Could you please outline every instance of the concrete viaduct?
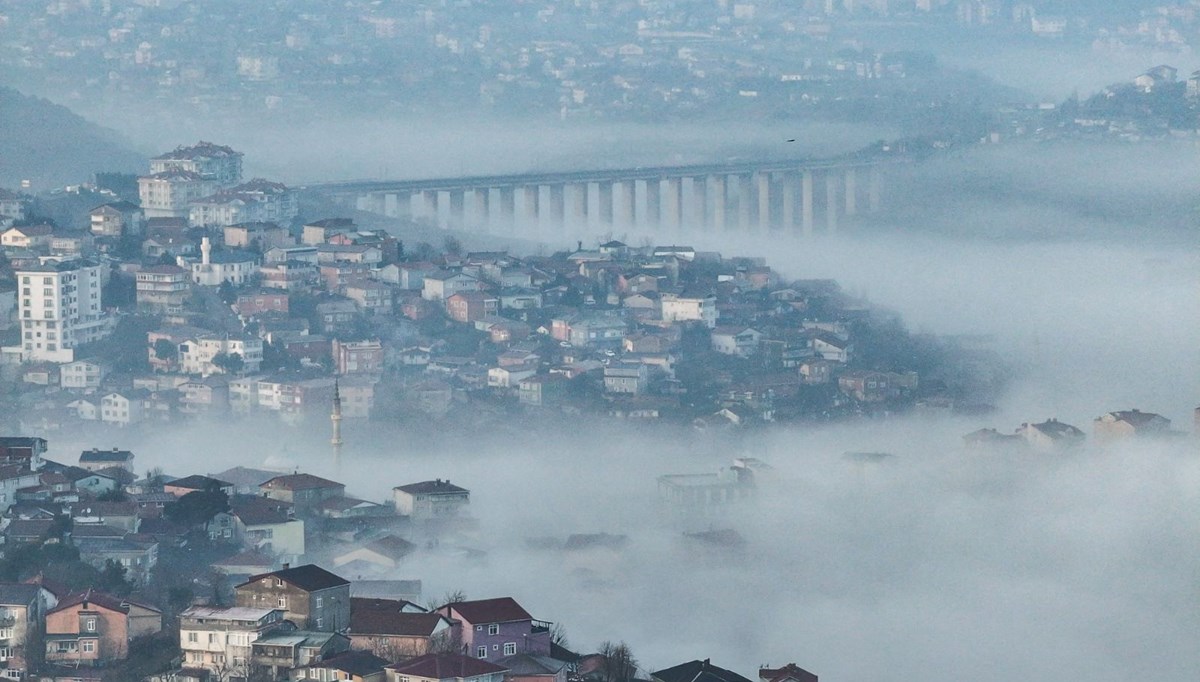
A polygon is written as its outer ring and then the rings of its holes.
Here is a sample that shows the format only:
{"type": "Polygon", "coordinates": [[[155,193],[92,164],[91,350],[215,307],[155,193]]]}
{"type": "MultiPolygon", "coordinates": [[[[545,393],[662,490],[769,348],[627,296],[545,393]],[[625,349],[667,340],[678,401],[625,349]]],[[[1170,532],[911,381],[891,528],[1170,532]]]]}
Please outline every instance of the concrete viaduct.
{"type": "Polygon", "coordinates": [[[403,217],[444,227],[504,233],[518,227],[553,233],[592,230],[625,229],[648,232],[714,230],[785,230],[808,237],[818,232],[835,234],[843,218],[879,210],[882,202],[883,169],[887,162],[857,159],[849,161],[777,161],[627,169],[393,181],[356,181],[316,184],[301,188],[328,196],[349,207],[393,217],[403,217]]]}

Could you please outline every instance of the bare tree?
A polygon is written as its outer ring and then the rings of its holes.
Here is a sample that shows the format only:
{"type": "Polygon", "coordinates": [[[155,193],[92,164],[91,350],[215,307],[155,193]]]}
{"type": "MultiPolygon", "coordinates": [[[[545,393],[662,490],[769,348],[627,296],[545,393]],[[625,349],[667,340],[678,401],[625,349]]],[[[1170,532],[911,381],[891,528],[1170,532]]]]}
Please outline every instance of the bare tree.
{"type": "Polygon", "coordinates": [[[599,669],[603,682],[628,682],[637,676],[637,662],[626,642],[614,643],[610,641],[604,641],[600,646],[598,653],[602,660],[599,669]]]}
{"type": "Polygon", "coordinates": [[[464,602],[467,600],[467,595],[462,589],[447,592],[442,596],[440,600],[432,600],[426,603],[426,610],[433,611],[443,606],[453,604],[464,602]]]}
{"type": "Polygon", "coordinates": [[[461,632],[456,629],[448,629],[434,635],[430,638],[429,653],[440,654],[464,654],[461,632]]]}
{"type": "Polygon", "coordinates": [[[391,637],[375,637],[370,640],[367,650],[371,653],[388,661],[397,662],[430,653],[434,642],[432,637],[428,645],[419,644],[410,640],[404,641],[391,637]]]}
{"type": "Polygon", "coordinates": [[[558,622],[555,622],[552,627],[550,633],[552,643],[561,647],[565,648],[569,647],[566,630],[562,623],[558,622]]]}
{"type": "Polygon", "coordinates": [[[164,482],[164,470],[160,467],[154,467],[147,470],[145,476],[147,487],[155,491],[160,491],[164,482]]]}

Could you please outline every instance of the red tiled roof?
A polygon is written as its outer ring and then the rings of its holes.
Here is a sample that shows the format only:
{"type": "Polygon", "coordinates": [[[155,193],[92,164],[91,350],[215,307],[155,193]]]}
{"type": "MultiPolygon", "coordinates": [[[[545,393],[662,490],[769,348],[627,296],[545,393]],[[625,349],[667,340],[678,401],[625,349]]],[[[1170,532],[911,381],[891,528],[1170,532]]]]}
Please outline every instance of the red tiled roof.
{"type": "Polygon", "coordinates": [[[761,668],[759,671],[760,680],[767,682],[784,682],[787,680],[795,680],[799,682],[818,682],[818,676],[800,667],[793,663],[787,665],[779,669],[761,668]]]}
{"type": "Polygon", "coordinates": [[[355,635],[382,635],[428,637],[433,634],[440,623],[445,622],[445,617],[436,613],[415,613],[401,611],[405,602],[396,600],[351,598],[350,634],[355,635]]]}
{"type": "Polygon", "coordinates": [[[277,571],[251,576],[248,581],[237,587],[248,585],[264,578],[277,578],[308,592],[313,592],[349,584],[349,581],[314,564],[309,564],[298,567],[288,568],[277,571]]]}
{"type": "Polygon", "coordinates": [[[266,489],[298,490],[335,487],[341,487],[343,484],[309,474],[301,473],[288,475],[278,476],[262,483],[260,487],[266,489]]]}
{"type": "Polygon", "coordinates": [[[427,654],[387,668],[402,676],[411,676],[437,679],[466,678],[505,672],[507,668],[482,660],[460,655],[427,654]]]}
{"type": "Polygon", "coordinates": [[[133,601],[127,598],[122,598],[89,589],[84,592],[71,595],[60,601],[55,608],[47,613],[56,613],[86,603],[90,606],[94,605],[111,611],[128,614],[131,604],[156,612],[161,612],[156,607],[142,603],[133,601]]]}
{"type": "Polygon", "coordinates": [[[452,609],[454,613],[471,624],[497,623],[532,620],[532,616],[513,599],[509,597],[460,602],[448,605],[444,608],[452,609]]]}

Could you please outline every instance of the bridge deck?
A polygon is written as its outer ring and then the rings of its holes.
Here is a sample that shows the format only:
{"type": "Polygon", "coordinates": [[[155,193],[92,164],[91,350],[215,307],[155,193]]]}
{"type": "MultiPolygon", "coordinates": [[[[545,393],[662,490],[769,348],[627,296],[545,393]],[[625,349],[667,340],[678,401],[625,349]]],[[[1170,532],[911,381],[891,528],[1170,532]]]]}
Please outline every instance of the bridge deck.
{"type": "Polygon", "coordinates": [[[309,184],[300,188],[334,194],[350,193],[407,192],[429,190],[463,190],[479,188],[495,188],[555,184],[570,184],[664,179],[718,175],[733,175],[754,173],[857,168],[878,165],[886,160],[878,157],[863,158],[771,160],[620,169],[553,172],[404,180],[358,180],[309,184]]]}

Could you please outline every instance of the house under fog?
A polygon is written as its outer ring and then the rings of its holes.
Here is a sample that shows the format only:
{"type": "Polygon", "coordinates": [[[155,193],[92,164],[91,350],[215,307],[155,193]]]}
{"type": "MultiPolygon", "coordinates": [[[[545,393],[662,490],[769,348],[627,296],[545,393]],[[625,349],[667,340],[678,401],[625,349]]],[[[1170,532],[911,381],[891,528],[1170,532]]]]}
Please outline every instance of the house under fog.
{"type": "Polygon", "coordinates": [[[1170,432],[1171,421],[1160,415],[1135,409],[1130,410],[1109,412],[1093,420],[1093,433],[1098,440],[1109,441],[1133,437],[1166,435],[1170,432]]]}
{"type": "Polygon", "coordinates": [[[662,475],[658,479],[658,494],[661,501],[681,511],[693,514],[705,514],[751,498],[756,491],[755,468],[766,466],[754,459],[756,467],[748,466],[746,462],[740,461],[733,466],[715,473],[677,474],[662,475]]]}
{"type": "Polygon", "coordinates": [[[651,673],[652,682],[752,682],[746,678],[732,671],[711,664],[709,659],[691,661],[651,673]]]}

